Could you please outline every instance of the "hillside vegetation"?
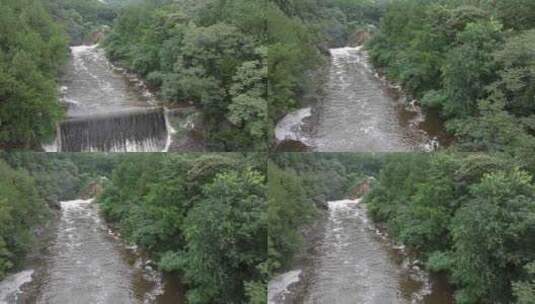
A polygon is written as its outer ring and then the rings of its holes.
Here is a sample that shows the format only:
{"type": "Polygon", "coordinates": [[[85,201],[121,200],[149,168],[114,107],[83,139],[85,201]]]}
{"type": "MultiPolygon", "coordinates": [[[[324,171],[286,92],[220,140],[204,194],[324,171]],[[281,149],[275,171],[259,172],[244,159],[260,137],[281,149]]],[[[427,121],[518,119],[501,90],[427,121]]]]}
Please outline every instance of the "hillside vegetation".
{"type": "Polygon", "coordinates": [[[357,154],[291,154],[276,156],[269,167],[268,198],[269,253],[268,257],[271,273],[285,270],[292,266],[292,258],[303,247],[301,229],[312,223],[323,207],[320,202],[349,198],[351,189],[369,175],[375,177],[370,192],[364,199],[372,219],[385,227],[395,242],[403,244],[411,251],[417,253],[427,271],[444,273],[455,290],[456,303],[513,303],[524,304],[531,303],[535,297],[534,289],[535,275],[533,269],[535,261],[535,192],[534,171],[506,154],[449,153],[423,154],[387,154],[379,155],[357,154]]]}
{"type": "Polygon", "coordinates": [[[535,2],[528,0],[497,0],[489,1],[451,0],[422,1],[418,0],[391,1],[376,34],[368,46],[373,63],[384,71],[389,79],[400,83],[407,92],[419,100],[424,107],[436,109],[448,120],[448,128],[458,139],[457,149],[464,151],[506,151],[517,157],[529,156],[535,149],[535,76],[535,44],[535,2]]]}
{"type": "Polygon", "coordinates": [[[119,16],[104,44],[109,57],[137,73],[158,91],[161,99],[171,104],[192,104],[202,110],[206,127],[205,133],[210,143],[211,149],[221,151],[255,151],[266,150],[267,92],[267,50],[264,43],[266,24],[264,20],[265,6],[262,1],[235,0],[231,1],[218,0],[196,1],[147,1],[126,6],[120,11],[119,16]]]}
{"type": "Polygon", "coordinates": [[[265,268],[267,231],[266,220],[265,168],[261,156],[251,155],[246,157],[235,154],[187,155],[156,155],[143,154],[136,156],[125,156],[113,172],[112,178],[99,200],[106,218],[117,226],[124,238],[152,254],[161,270],[174,273],[189,287],[187,292],[188,304],[222,303],[266,303],[266,272],[265,268]]]}

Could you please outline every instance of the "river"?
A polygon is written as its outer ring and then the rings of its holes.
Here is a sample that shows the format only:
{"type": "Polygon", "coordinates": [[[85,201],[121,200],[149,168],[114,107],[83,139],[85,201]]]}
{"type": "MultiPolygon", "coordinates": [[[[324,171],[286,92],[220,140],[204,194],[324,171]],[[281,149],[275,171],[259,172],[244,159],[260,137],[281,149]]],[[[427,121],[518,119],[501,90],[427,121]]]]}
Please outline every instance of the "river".
{"type": "Polygon", "coordinates": [[[33,263],[34,269],[29,269],[13,275],[0,283],[0,304],[24,303],[55,304],[71,303],[84,304],[150,304],[184,304],[183,289],[176,278],[161,275],[154,267],[149,259],[141,254],[133,247],[129,247],[113,233],[99,215],[98,205],[91,200],[77,200],[60,202],[62,210],[53,241],[44,257],[37,263],[33,263]]]}
{"type": "Polygon", "coordinates": [[[400,88],[390,84],[376,73],[369,63],[367,52],[359,46],[330,49],[331,60],[326,82],[323,90],[325,96],[319,104],[312,108],[306,108],[290,113],[277,124],[275,134],[276,140],[284,146],[291,142],[299,141],[310,147],[310,150],[321,152],[390,152],[433,151],[441,145],[446,145],[451,140],[443,129],[441,120],[432,113],[425,114],[416,102],[406,102],[400,88]]]}
{"type": "Polygon", "coordinates": [[[44,145],[45,150],[51,152],[109,151],[120,152],[154,152],[167,151],[172,143],[172,135],[174,131],[169,121],[168,110],[158,105],[153,95],[137,77],[111,64],[106,57],[103,50],[96,45],[87,46],[83,45],[71,47],[71,58],[65,69],[62,79],[61,96],[62,103],[67,107],[66,119],[58,125],[56,138],[53,143],[44,145]]]}
{"type": "Polygon", "coordinates": [[[300,280],[304,280],[299,303],[312,304],[334,303],[341,304],[453,304],[452,292],[441,278],[432,277],[420,268],[419,263],[405,254],[403,246],[395,246],[389,241],[387,236],[374,226],[367,216],[366,207],[356,200],[329,201],[329,213],[325,223],[324,235],[317,247],[316,254],[311,259],[310,269],[294,269],[275,278],[269,285],[269,304],[291,303],[292,284],[298,284],[300,280]],[[302,271],[309,271],[304,276],[300,275],[302,271]]]}

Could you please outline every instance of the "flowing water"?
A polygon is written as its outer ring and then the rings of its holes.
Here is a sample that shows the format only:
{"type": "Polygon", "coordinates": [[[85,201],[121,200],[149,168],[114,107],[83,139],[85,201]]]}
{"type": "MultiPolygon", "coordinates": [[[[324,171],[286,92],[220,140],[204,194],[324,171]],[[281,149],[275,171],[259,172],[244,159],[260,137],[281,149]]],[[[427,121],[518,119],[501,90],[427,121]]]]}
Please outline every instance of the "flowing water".
{"type": "MultiPolygon", "coordinates": [[[[179,304],[184,303],[182,286],[171,278],[166,278],[152,268],[144,257],[125,245],[108,227],[100,218],[97,204],[92,203],[92,199],[61,202],[62,213],[54,240],[39,270],[36,270],[36,279],[17,297],[12,297],[6,303],[23,303],[56,304],[70,303],[85,304],[109,304],[134,303],[179,304]]],[[[0,304],[2,292],[2,285],[0,285],[0,304]]]]}
{"type": "Polygon", "coordinates": [[[360,47],[344,47],[330,50],[331,56],[331,63],[327,81],[325,85],[325,96],[322,103],[317,108],[310,134],[303,134],[303,119],[307,117],[304,113],[309,113],[308,108],[290,114],[281,120],[277,127],[277,134],[285,138],[276,137],[279,142],[285,139],[293,140],[297,139],[319,152],[387,152],[432,151],[440,145],[446,145],[450,140],[442,127],[442,122],[432,113],[424,114],[415,102],[407,103],[397,87],[390,85],[375,72],[369,63],[367,53],[360,47]]]}
{"type": "MultiPolygon", "coordinates": [[[[329,216],[325,223],[325,233],[312,260],[310,273],[304,277],[306,281],[302,304],[322,304],[326,303],[341,304],[451,304],[453,301],[449,287],[441,280],[431,277],[405,255],[402,245],[397,247],[390,243],[385,235],[375,228],[373,224],[368,220],[365,206],[359,204],[360,200],[329,201],[329,216]]],[[[284,300],[289,293],[290,285],[299,281],[299,270],[293,270],[274,279],[269,286],[269,304],[290,303],[284,300]]]]}
{"type": "Polygon", "coordinates": [[[31,282],[34,271],[32,270],[25,270],[8,276],[1,281],[0,282],[0,304],[16,303],[21,293],[22,293],[21,288],[25,283],[31,282]]]}
{"type": "Polygon", "coordinates": [[[169,147],[171,138],[169,133],[173,131],[167,122],[166,111],[156,105],[156,101],[143,83],[133,75],[128,74],[122,69],[114,67],[106,58],[103,50],[96,45],[71,47],[72,58],[66,69],[61,88],[63,102],[67,107],[67,117],[65,121],[59,124],[55,142],[44,147],[48,151],[61,151],[68,152],[91,151],[152,152],[163,151],[169,147]]]}

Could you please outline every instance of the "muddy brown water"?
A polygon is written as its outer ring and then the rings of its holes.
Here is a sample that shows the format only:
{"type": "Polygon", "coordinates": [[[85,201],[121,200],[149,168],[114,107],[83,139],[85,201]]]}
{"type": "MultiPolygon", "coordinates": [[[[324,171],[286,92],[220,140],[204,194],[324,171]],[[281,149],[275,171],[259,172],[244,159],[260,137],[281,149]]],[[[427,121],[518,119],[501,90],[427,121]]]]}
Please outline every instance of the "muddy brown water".
{"type": "Polygon", "coordinates": [[[170,135],[173,131],[167,120],[166,111],[158,105],[155,98],[145,85],[134,75],[112,65],[106,57],[103,50],[96,45],[71,46],[71,58],[65,69],[61,84],[61,100],[67,109],[66,120],[57,125],[57,133],[55,141],[44,145],[45,150],[51,152],[83,152],[87,151],[120,152],[159,152],[168,149],[171,139],[170,135]]]}
{"type": "Polygon", "coordinates": [[[324,89],[324,97],[314,109],[306,108],[290,113],[277,124],[275,134],[278,143],[283,143],[275,149],[279,151],[296,152],[301,148],[297,145],[288,145],[287,140],[300,141],[316,152],[391,152],[432,151],[441,146],[448,146],[452,141],[452,137],[445,131],[443,121],[435,111],[423,111],[416,102],[407,101],[400,88],[389,83],[371,67],[367,53],[361,46],[330,49],[331,61],[324,89]]]}
{"type": "Polygon", "coordinates": [[[288,272],[281,275],[270,282],[269,304],[287,304],[291,303],[320,304],[326,303],[345,304],[454,304],[453,293],[445,278],[439,275],[430,275],[422,269],[415,257],[405,251],[404,247],[393,244],[385,233],[379,229],[368,219],[366,207],[357,200],[330,201],[328,216],[322,220],[322,237],[316,241],[315,249],[310,251],[305,264],[300,264],[288,272]]]}
{"type": "Polygon", "coordinates": [[[13,275],[18,284],[27,283],[20,286],[0,284],[0,303],[5,304],[35,303],[42,304],[61,304],[65,303],[88,304],[119,304],[123,303],[142,304],[183,304],[185,291],[177,276],[168,274],[164,275],[157,271],[147,256],[132,247],[128,247],[108,226],[99,215],[98,205],[89,200],[61,201],[62,211],[48,248],[42,252],[40,259],[35,259],[27,265],[28,269],[13,275]],[[31,278],[23,276],[31,272],[31,278]]]}

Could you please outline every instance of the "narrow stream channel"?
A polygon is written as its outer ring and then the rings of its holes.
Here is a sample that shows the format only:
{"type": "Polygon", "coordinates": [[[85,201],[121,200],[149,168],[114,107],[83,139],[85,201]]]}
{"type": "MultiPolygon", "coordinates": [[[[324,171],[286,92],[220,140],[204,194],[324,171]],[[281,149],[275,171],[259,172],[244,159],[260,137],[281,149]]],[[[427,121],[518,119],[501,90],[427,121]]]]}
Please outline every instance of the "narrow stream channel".
{"type": "Polygon", "coordinates": [[[158,105],[152,95],[143,84],[133,75],[129,75],[119,68],[114,67],[107,59],[103,50],[96,45],[71,47],[71,60],[67,66],[62,81],[61,93],[63,102],[67,107],[67,118],[58,125],[55,143],[44,145],[45,150],[51,152],[111,151],[118,152],[155,152],[166,151],[171,144],[171,135],[173,131],[168,122],[167,111],[158,105]]]}
{"type": "Polygon", "coordinates": [[[392,86],[375,72],[368,61],[367,52],[360,47],[345,47],[330,50],[331,60],[327,81],[324,88],[325,96],[320,104],[316,105],[314,112],[309,108],[301,109],[287,115],[276,125],[275,136],[278,142],[284,145],[288,142],[301,142],[310,147],[310,150],[321,152],[391,152],[432,151],[450,141],[439,118],[431,113],[425,115],[417,104],[406,102],[398,87],[392,86]]]}
{"type": "Polygon", "coordinates": [[[6,280],[7,285],[0,284],[0,303],[5,304],[25,303],[54,304],[72,303],[83,304],[151,304],[184,304],[183,289],[177,279],[170,276],[163,276],[150,265],[147,258],[130,248],[111,231],[99,215],[98,205],[91,200],[61,201],[62,212],[55,237],[45,257],[35,270],[26,270],[14,275],[12,281],[6,280]]]}

